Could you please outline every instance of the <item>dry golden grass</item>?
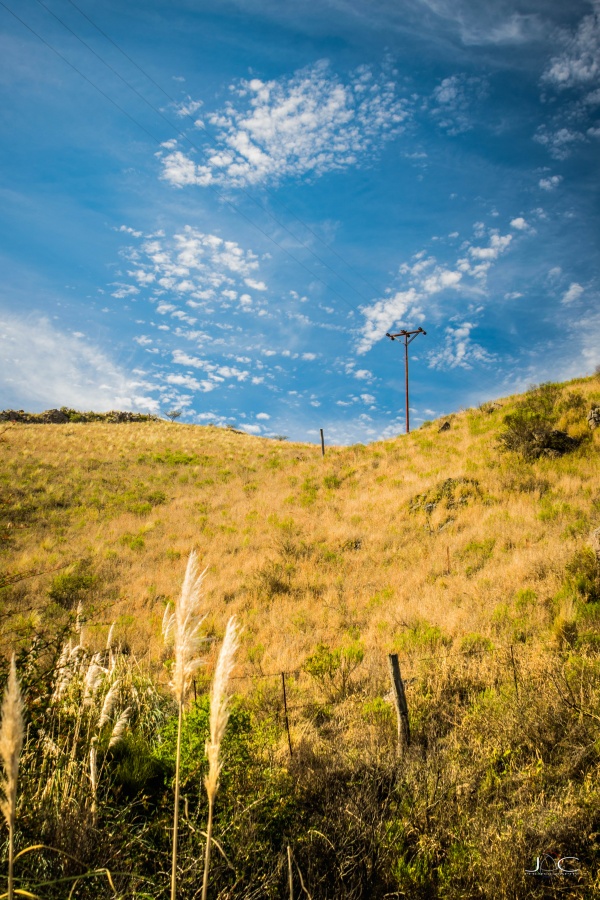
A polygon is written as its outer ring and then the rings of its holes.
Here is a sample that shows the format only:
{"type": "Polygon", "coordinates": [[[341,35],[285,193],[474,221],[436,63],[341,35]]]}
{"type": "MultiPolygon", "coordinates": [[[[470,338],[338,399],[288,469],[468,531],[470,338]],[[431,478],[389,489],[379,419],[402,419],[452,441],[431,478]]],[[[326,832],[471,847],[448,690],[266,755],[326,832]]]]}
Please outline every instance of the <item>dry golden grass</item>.
{"type": "MultiPolygon", "coordinates": [[[[6,573],[42,572],[66,565],[62,571],[25,579],[4,593],[5,640],[39,629],[50,616],[59,617],[70,602],[68,591],[51,604],[48,593],[59,576],[75,572],[94,577],[72,594],[96,624],[87,629],[87,642],[104,647],[110,623],[116,618],[115,642],[128,642],[137,654],[161,660],[161,623],[166,602],[178,588],[190,547],[197,548],[200,566],[207,566],[205,604],[208,635],[222,637],[227,619],[234,613],[244,626],[239,671],[273,671],[298,667],[320,640],[336,647],[359,639],[368,655],[396,650],[421,621],[441,629],[444,639],[458,641],[468,632],[496,639],[503,628],[506,637],[520,592],[533,592],[527,611],[528,628],[535,634],[549,625],[549,603],[560,587],[566,563],[599,523],[598,432],[570,456],[525,462],[495,446],[503,416],[515,400],[511,397],[492,410],[466,410],[449,417],[451,430],[438,433],[439,422],[395,439],[366,446],[329,447],[323,460],[319,446],[263,439],[215,428],[162,423],[121,424],[18,425],[3,436],[0,493],[2,504],[2,569],[6,573]],[[442,499],[432,510],[423,508],[446,479],[470,479],[453,486],[455,504],[442,499]],[[421,509],[411,510],[412,500],[427,493],[421,509]]],[[[600,399],[600,382],[592,377],[568,383],[563,392],[580,392],[588,405],[600,399]]],[[[586,413],[568,416],[561,423],[574,434],[582,433],[586,413]]]]}

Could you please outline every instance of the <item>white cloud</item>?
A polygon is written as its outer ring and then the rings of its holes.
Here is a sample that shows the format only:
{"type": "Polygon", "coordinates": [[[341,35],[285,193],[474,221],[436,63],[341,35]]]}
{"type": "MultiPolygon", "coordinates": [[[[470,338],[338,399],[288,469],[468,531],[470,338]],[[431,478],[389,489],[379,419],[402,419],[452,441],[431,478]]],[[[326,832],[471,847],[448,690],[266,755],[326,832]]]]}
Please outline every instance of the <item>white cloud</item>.
{"type": "Polygon", "coordinates": [[[473,362],[488,364],[495,360],[494,355],[490,354],[482,347],[471,340],[470,334],[476,324],[468,322],[464,322],[459,325],[446,328],[444,346],[439,350],[431,351],[427,354],[430,368],[439,369],[463,368],[470,369],[473,362]]]}
{"type": "Polygon", "coordinates": [[[431,115],[440,127],[450,135],[454,136],[469,130],[473,127],[470,111],[471,107],[485,96],[487,91],[487,83],[484,79],[460,74],[445,77],[433,91],[430,104],[431,115]]]}
{"type": "Polygon", "coordinates": [[[561,303],[567,305],[574,302],[580,298],[584,291],[584,288],[578,283],[575,282],[570,285],[568,289],[564,294],[561,300],[561,303]]]}
{"type": "Polygon", "coordinates": [[[421,296],[412,287],[405,291],[399,291],[391,297],[379,300],[369,307],[360,308],[366,320],[363,326],[361,339],[357,348],[358,354],[364,354],[378,341],[384,336],[394,322],[401,322],[405,325],[410,318],[410,312],[421,296]]]}
{"type": "Polygon", "coordinates": [[[540,179],[539,184],[540,188],[546,191],[551,191],[555,189],[560,184],[563,179],[561,175],[553,175],[546,178],[540,179]]]}
{"type": "MultiPolygon", "coordinates": [[[[484,223],[478,221],[474,226],[474,235],[479,241],[487,235],[488,239],[487,245],[483,246],[464,241],[460,249],[465,255],[457,260],[454,267],[438,265],[436,259],[424,250],[414,255],[411,262],[402,264],[398,273],[408,281],[406,288],[360,309],[365,318],[357,350],[358,354],[364,354],[389,331],[397,327],[404,328],[424,321],[424,308],[431,308],[432,297],[443,291],[458,290],[481,296],[485,288],[488,271],[511,244],[512,234],[502,235],[496,228],[486,229],[484,223]],[[473,281],[465,283],[464,276],[468,276],[473,281]]],[[[454,358],[459,358],[460,348],[454,348],[454,358]]],[[[513,219],[513,222],[521,223],[521,219],[513,219]]]]}
{"type": "Polygon", "coordinates": [[[507,249],[512,240],[512,235],[507,235],[503,236],[496,232],[492,232],[490,238],[489,245],[485,247],[470,246],[468,252],[475,260],[491,261],[495,261],[502,252],[507,249]]]}
{"type": "Polygon", "coordinates": [[[129,234],[137,238],[142,237],[142,232],[135,230],[128,226],[122,225],[115,229],[116,231],[129,234]]]}
{"type": "Polygon", "coordinates": [[[188,97],[187,101],[180,103],[176,105],[176,114],[180,117],[192,116],[203,105],[202,101],[195,101],[188,97]]]}
{"type": "Polygon", "coordinates": [[[256,415],[256,419],[259,420],[265,420],[265,421],[270,419],[270,415],[267,414],[263,412],[264,413],[259,413],[256,415]]]}
{"type": "Polygon", "coordinates": [[[534,136],[534,140],[546,147],[552,157],[559,160],[563,160],[568,158],[577,144],[585,141],[585,135],[580,132],[564,127],[560,127],[553,131],[549,131],[545,126],[541,126],[534,136]]]}
{"type": "Polygon", "coordinates": [[[267,291],[267,285],[262,281],[258,281],[251,278],[245,278],[244,280],[246,285],[250,288],[254,290],[261,291],[267,291]]]}
{"type": "Polygon", "coordinates": [[[434,272],[426,277],[423,282],[422,288],[425,294],[434,294],[451,287],[456,287],[462,278],[462,272],[437,268],[434,272]]]}
{"type": "Polygon", "coordinates": [[[113,283],[111,286],[118,288],[110,294],[117,299],[122,299],[139,294],[139,290],[136,286],[118,283],[113,283]]]}
{"type": "Polygon", "coordinates": [[[529,230],[529,226],[526,220],[522,217],[518,217],[510,221],[510,226],[515,229],[521,231],[529,230]]]}
{"type": "Polygon", "coordinates": [[[594,83],[600,76],[600,9],[596,1],[594,11],[582,19],[576,31],[565,39],[565,46],[563,52],[552,59],[543,76],[543,80],[560,89],[571,88],[578,86],[586,86],[594,83]]]}
{"type": "Polygon", "coordinates": [[[98,348],[59,330],[46,319],[23,318],[4,314],[0,318],[0,380],[3,384],[4,402],[15,407],[27,407],[32,411],[43,408],[66,406],[87,410],[106,411],[116,408],[157,412],[160,404],[142,392],[155,389],[119,367],[98,348]]]}
{"type": "Polygon", "coordinates": [[[236,99],[208,117],[210,124],[218,130],[219,150],[210,149],[204,162],[198,164],[178,150],[169,153],[162,158],[162,178],[179,188],[192,183],[203,186],[213,183],[239,186],[278,181],[285,177],[318,176],[328,171],[346,169],[372,157],[382,144],[400,132],[409,115],[409,103],[396,97],[394,80],[385,70],[376,75],[369,67],[361,66],[344,82],[330,71],[327,61],[321,61],[286,78],[264,82],[256,78],[231,85],[231,93],[236,99]]]}

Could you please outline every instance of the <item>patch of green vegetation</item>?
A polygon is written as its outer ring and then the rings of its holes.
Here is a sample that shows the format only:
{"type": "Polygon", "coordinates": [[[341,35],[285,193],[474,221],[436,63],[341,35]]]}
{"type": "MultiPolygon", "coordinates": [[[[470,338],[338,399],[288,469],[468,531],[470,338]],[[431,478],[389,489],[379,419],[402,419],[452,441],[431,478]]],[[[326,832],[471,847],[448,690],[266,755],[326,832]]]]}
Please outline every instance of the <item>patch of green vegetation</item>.
{"type": "Polygon", "coordinates": [[[439,506],[450,510],[464,506],[470,502],[482,498],[482,493],[478,480],[462,477],[460,478],[449,478],[436,485],[426,492],[415,496],[410,502],[410,512],[417,512],[422,511],[429,515],[439,506]]]}
{"type": "Polygon", "coordinates": [[[180,450],[174,450],[168,449],[161,453],[156,453],[148,455],[144,454],[138,457],[138,462],[142,463],[150,461],[161,464],[172,466],[197,465],[202,462],[201,458],[196,454],[187,452],[180,450]]]}
{"type": "Polygon", "coordinates": [[[395,649],[399,652],[406,652],[427,651],[432,652],[441,647],[449,646],[452,640],[438,626],[434,625],[423,619],[419,619],[395,639],[395,649]]]}
{"type": "Polygon", "coordinates": [[[97,585],[97,577],[84,568],[80,567],[74,571],[68,572],[62,572],[54,576],[48,591],[49,599],[63,608],[69,610],[73,609],[97,585]]]}
{"type": "Polygon", "coordinates": [[[471,577],[483,568],[492,555],[495,544],[494,538],[489,538],[482,541],[475,540],[468,542],[458,556],[467,563],[465,570],[466,577],[471,577]]]}
{"type": "Polygon", "coordinates": [[[303,668],[319,685],[330,702],[334,702],[345,699],[357,686],[354,674],[364,660],[364,649],[361,644],[355,642],[345,647],[332,650],[326,643],[319,643],[314,653],[306,659],[303,668]]]}
{"type": "Polygon", "coordinates": [[[492,651],[494,646],[492,642],[489,638],[478,633],[467,633],[460,639],[460,652],[467,656],[471,656],[480,655],[492,651]]]}
{"type": "Polygon", "coordinates": [[[560,416],[562,405],[565,401],[562,397],[563,390],[561,385],[548,382],[531,388],[503,419],[504,429],[499,436],[498,441],[502,449],[519,453],[524,459],[536,459],[542,456],[557,457],[576,449],[581,441],[557,429],[556,424],[560,416]]]}
{"type": "Polygon", "coordinates": [[[120,541],[123,545],[129,547],[129,549],[136,551],[142,551],[145,547],[144,532],[134,534],[127,532],[121,536],[120,541]]]}

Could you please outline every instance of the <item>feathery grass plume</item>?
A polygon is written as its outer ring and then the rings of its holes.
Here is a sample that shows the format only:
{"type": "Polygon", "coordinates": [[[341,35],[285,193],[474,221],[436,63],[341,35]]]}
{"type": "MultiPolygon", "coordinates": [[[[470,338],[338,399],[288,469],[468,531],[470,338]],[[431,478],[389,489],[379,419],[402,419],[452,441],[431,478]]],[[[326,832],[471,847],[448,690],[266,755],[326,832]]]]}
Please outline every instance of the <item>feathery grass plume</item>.
{"type": "Polygon", "coordinates": [[[109,655],[109,671],[113,672],[116,662],[115,654],[113,648],[113,644],[114,632],[116,625],[116,619],[111,625],[108,634],[106,644],[106,649],[109,655]]]}
{"type": "Polygon", "coordinates": [[[176,881],[180,775],[181,739],[184,698],[194,673],[203,661],[198,655],[201,642],[200,629],[205,617],[200,612],[200,590],[206,569],[199,575],[196,554],[193,549],[189,556],[180,597],[173,612],[167,605],[163,619],[163,634],[166,644],[173,640],[175,658],[171,686],[178,705],[178,720],[176,760],[171,883],[171,900],[176,899],[176,881]]]}
{"type": "Polygon", "coordinates": [[[106,643],[106,649],[111,651],[113,640],[114,632],[116,625],[116,620],[112,622],[109,630],[106,643]]]}
{"type": "Polygon", "coordinates": [[[63,695],[73,675],[73,668],[71,662],[71,658],[72,646],[70,641],[65,643],[62,650],[56,666],[56,673],[57,671],[55,686],[52,696],[52,703],[57,702],[63,695]]]}
{"type": "Polygon", "coordinates": [[[116,705],[121,685],[121,679],[117,679],[110,688],[105,697],[100,716],[97,725],[98,730],[102,729],[105,724],[109,721],[116,705]]]}
{"type": "Polygon", "coordinates": [[[182,704],[194,673],[203,661],[198,655],[201,642],[200,629],[205,617],[200,611],[200,591],[206,569],[198,575],[197,554],[192,550],[189,557],[180,597],[173,612],[163,618],[163,633],[167,643],[173,637],[175,662],[171,684],[177,702],[182,704]]]}
{"type": "Polygon", "coordinates": [[[117,745],[122,738],[128,723],[132,711],[131,707],[127,707],[121,714],[114,727],[111,736],[108,747],[108,749],[111,749],[117,745]]]}
{"type": "Polygon", "coordinates": [[[227,687],[234,663],[234,659],[239,643],[239,631],[234,615],[228,622],[212,683],[210,703],[210,738],[206,746],[209,769],[205,782],[209,804],[202,900],[206,900],[208,887],[214,802],[218,788],[222,764],[219,758],[220,748],[227,724],[230,708],[230,697],[227,692],[227,687]]]}
{"type": "Polygon", "coordinates": [[[86,676],[85,681],[84,704],[89,705],[93,702],[93,698],[99,687],[102,680],[108,671],[102,667],[98,661],[99,654],[96,654],[91,661],[86,676]]]}
{"type": "Polygon", "coordinates": [[[4,771],[0,779],[0,788],[2,792],[0,807],[9,828],[8,894],[9,900],[13,900],[14,892],[13,874],[14,856],[14,834],[19,760],[22,748],[24,735],[23,714],[23,703],[19,684],[17,678],[14,653],[10,667],[8,680],[2,705],[2,720],[0,728],[0,757],[4,771]]]}
{"type": "Polygon", "coordinates": [[[97,757],[97,738],[96,736],[92,738],[89,754],[90,770],[90,779],[92,791],[92,813],[95,819],[97,811],[97,794],[98,780],[97,757]]]}
{"type": "Polygon", "coordinates": [[[81,600],[80,600],[77,607],[76,614],[76,618],[75,629],[77,633],[78,637],[78,644],[83,645],[83,634],[85,621],[83,611],[83,605],[81,600]]]}

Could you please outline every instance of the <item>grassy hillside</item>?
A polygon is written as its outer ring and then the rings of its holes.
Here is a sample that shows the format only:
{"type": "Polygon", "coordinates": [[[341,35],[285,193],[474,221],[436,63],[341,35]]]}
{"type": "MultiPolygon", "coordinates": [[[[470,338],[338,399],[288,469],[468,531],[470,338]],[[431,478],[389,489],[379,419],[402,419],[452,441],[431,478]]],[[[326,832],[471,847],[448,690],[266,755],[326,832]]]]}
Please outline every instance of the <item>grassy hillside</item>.
{"type": "Polygon", "coordinates": [[[599,526],[598,433],[588,430],[584,414],[600,397],[599,380],[589,379],[565,385],[558,403],[558,426],[589,439],[577,450],[557,459],[524,460],[514,453],[501,453],[497,441],[504,417],[515,405],[513,398],[449,416],[450,429],[439,432],[441,421],[426,425],[410,435],[366,446],[330,447],[322,459],[320,447],[258,438],[221,429],[165,423],[14,426],[1,436],[2,570],[9,575],[68,567],[57,573],[28,579],[3,594],[5,610],[30,610],[13,623],[20,634],[55,619],[82,599],[86,610],[105,621],[105,631],[116,617],[118,632],[136,649],[156,650],[165,601],[177,593],[189,550],[195,546],[208,569],[206,584],[210,626],[218,635],[230,613],[238,613],[246,627],[246,657],[270,669],[297,667],[317,642],[361,641],[370,654],[399,650],[418,626],[436,626],[445,641],[459,643],[467,632],[517,641],[524,595],[533,597],[527,609],[527,638],[546,634],[556,614],[572,615],[567,595],[559,611],[551,604],[565,580],[565,567],[585,544],[590,528],[599,526]]]}
{"type": "MultiPolygon", "coordinates": [[[[580,897],[593,897],[598,883],[600,719],[600,573],[589,539],[600,526],[599,429],[590,431],[585,414],[600,401],[599,378],[591,378],[458,412],[406,436],[365,446],[327,448],[254,437],[228,430],[160,422],[5,425],[0,438],[0,503],[2,652],[18,647],[40,709],[47,707],[42,681],[52,690],[52,669],[66,635],[85,619],[86,653],[103,649],[112,622],[116,641],[162,694],[170,663],[160,636],[165,606],[179,591],[188,552],[195,546],[206,573],[206,674],[197,679],[201,695],[228,618],[236,613],[244,629],[236,671],[240,708],[249,718],[247,794],[228,780],[227,850],[241,881],[233,883],[225,863],[215,873],[220,897],[282,897],[284,844],[292,843],[312,897],[526,897],[551,888],[523,875],[524,867],[551,845],[584,861],[581,875],[558,886],[580,897]],[[414,741],[401,766],[396,757],[394,716],[388,700],[387,653],[398,652],[406,685],[414,741]],[[250,817],[252,836],[240,837],[242,808],[265,799],[292,804],[279,822],[250,817]],[[569,453],[531,450],[542,422],[575,438],[569,453]],[[280,671],[287,671],[293,756],[291,761],[280,708],[280,671]],[[499,439],[509,426],[519,451],[503,449],[499,439]],[[523,422],[532,424],[529,444],[523,437],[523,422]]],[[[163,897],[142,841],[129,862],[154,880],[152,889],[119,887],[119,896],[163,897]]],[[[136,739],[160,766],[170,743],[145,725],[136,739]]],[[[85,830],[90,865],[105,865],[85,830]]],[[[130,792],[153,793],[142,776],[130,792]]],[[[241,772],[235,750],[231,772],[241,772]]],[[[36,817],[26,827],[34,840],[36,817]]]]}

